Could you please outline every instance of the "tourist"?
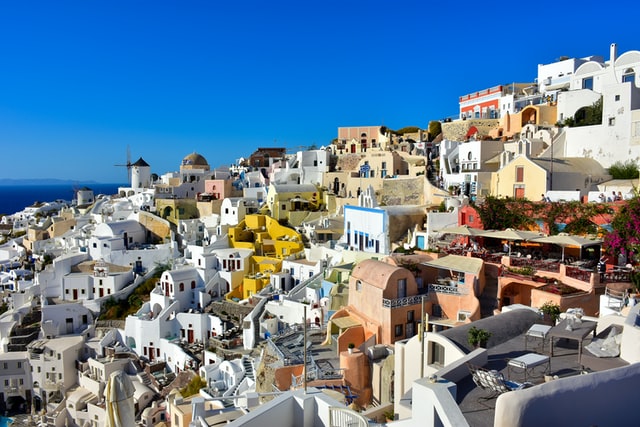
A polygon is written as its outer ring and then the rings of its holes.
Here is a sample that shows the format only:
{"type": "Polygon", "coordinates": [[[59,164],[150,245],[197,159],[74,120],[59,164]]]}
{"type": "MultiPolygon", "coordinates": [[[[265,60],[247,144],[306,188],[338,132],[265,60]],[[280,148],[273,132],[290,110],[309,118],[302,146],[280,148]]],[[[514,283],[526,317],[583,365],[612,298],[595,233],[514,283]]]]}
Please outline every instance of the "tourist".
{"type": "Polygon", "coordinates": [[[600,274],[600,281],[601,283],[605,283],[606,279],[605,275],[606,273],[606,260],[605,256],[602,256],[599,261],[598,266],[598,271],[600,274]]]}

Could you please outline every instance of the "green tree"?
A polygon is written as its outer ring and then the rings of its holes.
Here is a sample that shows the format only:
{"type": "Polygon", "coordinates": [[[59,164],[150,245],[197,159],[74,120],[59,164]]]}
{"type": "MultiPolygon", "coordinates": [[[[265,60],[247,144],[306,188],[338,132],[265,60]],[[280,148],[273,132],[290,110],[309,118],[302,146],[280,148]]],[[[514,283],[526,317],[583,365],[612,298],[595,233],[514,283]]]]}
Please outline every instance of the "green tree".
{"type": "Polygon", "coordinates": [[[199,393],[199,390],[203,388],[207,385],[204,379],[196,375],[191,380],[184,388],[180,389],[180,393],[181,393],[183,397],[188,397],[199,393]]]}
{"type": "Polygon", "coordinates": [[[514,209],[510,199],[487,196],[481,204],[474,206],[480,218],[485,229],[503,230],[507,228],[522,229],[526,229],[535,222],[530,215],[523,209],[514,209]]]}
{"type": "Polygon", "coordinates": [[[403,135],[409,133],[415,133],[420,131],[420,127],[410,126],[409,127],[405,127],[400,129],[396,131],[396,134],[403,135]]]}
{"type": "Polygon", "coordinates": [[[576,127],[596,125],[602,124],[603,106],[602,97],[589,106],[580,108],[574,115],[574,117],[569,117],[564,120],[564,125],[571,127],[576,127]]]}
{"type": "Polygon", "coordinates": [[[436,137],[442,133],[442,127],[441,122],[436,120],[437,121],[430,121],[428,127],[428,129],[429,141],[433,141],[436,137]]]}
{"type": "Polygon", "coordinates": [[[608,170],[613,179],[637,179],[639,176],[639,169],[638,163],[634,160],[629,159],[624,162],[618,161],[612,164],[608,170]]]}

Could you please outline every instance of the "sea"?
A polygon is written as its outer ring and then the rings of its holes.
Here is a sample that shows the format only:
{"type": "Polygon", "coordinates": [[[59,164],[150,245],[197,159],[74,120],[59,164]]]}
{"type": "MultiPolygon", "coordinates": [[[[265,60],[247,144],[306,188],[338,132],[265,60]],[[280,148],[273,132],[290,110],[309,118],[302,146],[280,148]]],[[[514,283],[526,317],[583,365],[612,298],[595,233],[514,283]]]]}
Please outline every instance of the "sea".
{"type": "Polygon", "coordinates": [[[75,191],[83,187],[90,188],[96,197],[100,194],[109,195],[117,194],[118,188],[127,186],[127,184],[117,183],[110,184],[102,183],[92,183],[88,184],[78,183],[68,184],[38,185],[0,185],[0,216],[4,214],[12,214],[21,211],[26,207],[31,206],[36,202],[49,202],[57,200],[62,200],[70,202],[75,198],[75,191]]]}

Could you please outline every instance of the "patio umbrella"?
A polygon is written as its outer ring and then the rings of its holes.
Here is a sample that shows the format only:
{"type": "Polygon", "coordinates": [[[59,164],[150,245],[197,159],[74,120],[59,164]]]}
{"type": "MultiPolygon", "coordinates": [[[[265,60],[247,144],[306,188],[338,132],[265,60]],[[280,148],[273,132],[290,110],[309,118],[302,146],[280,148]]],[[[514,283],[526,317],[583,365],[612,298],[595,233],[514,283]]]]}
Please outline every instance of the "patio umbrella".
{"type": "Polygon", "coordinates": [[[450,227],[444,228],[438,231],[439,233],[444,234],[456,234],[469,237],[484,236],[485,231],[483,230],[470,227],[467,225],[460,225],[462,226],[450,227]]]}
{"type": "Polygon", "coordinates": [[[460,236],[465,236],[468,243],[469,238],[477,236],[483,236],[484,230],[479,229],[470,227],[467,225],[460,225],[462,226],[450,227],[444,228],[438,231],[441,234],[456,234],[460,236]]]}
{"type": "Polygon", "coordinates": [[[559,233],[561,234],[532,239],[533,242],[546,243],[558,245],[562,248],[562,261],[564,261],[565,247],[579,247],[581,248],[585,246],[600,245],[604,242],[600,239],[589,239],[579,236],[571,235],[564,233],[559,233]]]}
{"type": "MultiPolygon", "coordinates": [[[[507,240],[511,242],[514,241],[531,241],[536,238],[544,237],[544,233],[529,231],[521,230],[517,230],[510,228],[503,230],[494,230],[484,231],[484,236],[486,237],[507,240]]],[[[511,254],[511,245],[509,245],[509,257],[511,254]]]]}

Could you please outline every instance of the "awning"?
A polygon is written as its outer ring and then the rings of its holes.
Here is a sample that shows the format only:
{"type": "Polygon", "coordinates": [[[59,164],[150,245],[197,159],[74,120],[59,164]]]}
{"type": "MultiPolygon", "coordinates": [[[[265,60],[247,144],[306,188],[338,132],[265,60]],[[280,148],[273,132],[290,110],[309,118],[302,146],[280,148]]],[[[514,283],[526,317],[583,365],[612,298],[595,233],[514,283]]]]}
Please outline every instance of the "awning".
{"type": "Polygon", "coordinates": [[[349,316],[344,316],[346,317],[342,317],[335,319],[331,319],[331,322],[340,329],[343,330],[353,327],[361,325],[361,323],[357,320],[349,316]]]}
{"type": "Polygon", "coordinates": [[[441,269],[447,269],[459,272],[468,273],[478,275],[482,268],[483,262],[481,259],[477,258],[455,255],[449,255],[442,258],[421,263],[425,265],[441,269]]]}

